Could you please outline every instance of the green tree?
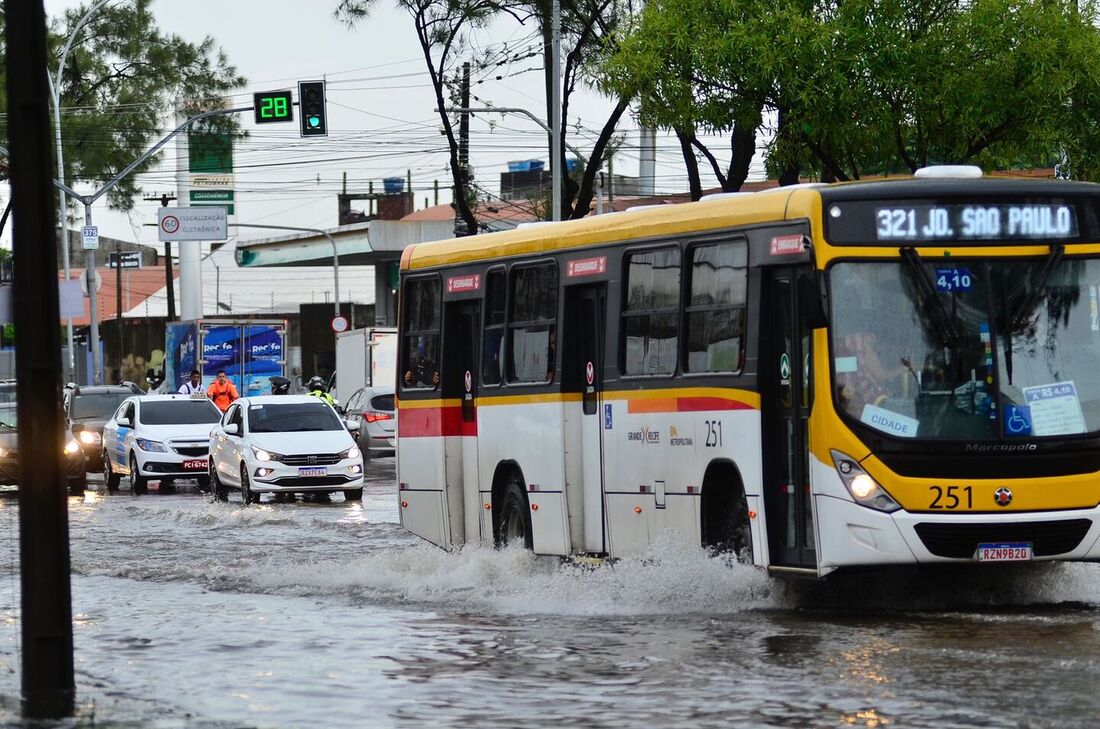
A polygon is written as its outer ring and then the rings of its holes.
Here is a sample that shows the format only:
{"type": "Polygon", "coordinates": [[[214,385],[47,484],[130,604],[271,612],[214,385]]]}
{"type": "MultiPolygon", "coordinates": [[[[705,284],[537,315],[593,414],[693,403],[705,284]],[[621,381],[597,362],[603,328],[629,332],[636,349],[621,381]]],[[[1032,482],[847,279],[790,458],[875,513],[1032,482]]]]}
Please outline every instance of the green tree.
{"type": "MultiPolygon", "coordinates": [[[[467,49],[470,32],[484,26],[499,13],[512,11],[512,4],[507,0],[397,0],[397,5],[407,11],[412,18],[434,91],[436,106],[450,153],[450,166],[455,193],[453,203],[467,233],[471,235],[478,232],[478,224],[471,201],[468,168],[460,163],[458,142],[452,117],[444,110],[449,107],[448,75],[453,72],[457,64],[456,58],[467,49]]],[[[335,11],[336,17],[351,26],[366,18],[375,4],[375,0],[340,0],[335,11]]]]}
{"type": "MultiPolygon", "coordinates": [[[[449,92],[458,82],[459,56],[471,50],[469,40],[472,33],[497,18],[508,16],[520,25],[535,24],[542,40],[545,60],[544,81],[547,91],[547,116],[549,120],[551,72],[549,59],[550,3],[546,0],[396,0],[412,16],[433,85],[444,135],[447,140],[454,188],[467,193],[455,195],[454,206],[471,234],[479,229],[476,217],[476,192],[468,172],[460,162],[455,119],[444,111],[446,98],[455,106],[459,105],[449,92]]],[[[617,37],[616,29],[633,11],[634,0],[561,0],[562,58],[562,155],[559,162],[564,170],[568,113],[571,96],[579,84],[596,87],[601,66],[595,61],[617,37]]],[[[631,98],[630,94],[620,95],[594,141],[588,163],[578,176],[563,175],[563,218],[584,217],[591,209],[595,179],[603,160],[611,152],[615,129],[631,98]]],[[[336,17],[353,26],[368,15],[377,0],[341,0],[336,7],[336,17]]],[[[473,60],[471,65],[480,70],[502,62],[489,54],[473,60]]],[[[523,55],[510,61],[526,59],[529,55],[523,55]]],[[[548,147],[553,146],[548,134],[548,147]]]]}
{"type": "MultiPolygon", "coordinates": [[[[178,99],[189,111],[224,106],[223,94],[246,83],[210,36],[196,45],[158,28],[149,10],[150,0],[129,0],[121,4],[103,6],[80,32],[69,53],[60,87],[64,159],[68,182],[104,183],[145,151],[163,132],[178,99]]],[[[74,26],[91,6],[86,2],[50,22],[49,39],[51,74],[56,72],[62,49],[74,26]]],[[[139,190],[132,175],[117,185],[107,196],[110,206],[129,210],[139,190]]],[[[6,109],[4,70],[0,67],[0,110],[6,109]]],[[[156,164],[155,156],[135,170],[136,175],[156,164]]],[[[236,127],[232,121],[224,119],[212,126],[223,129],[236,127]]],[[[0,117],[0,140],[6,140],[6,117],[0,117]]],[[[0,179],[7,179],[7,166],[1,166],[0,179]]],[[[4,24],[0,13],[0,32],[4,24]]]]}
{"type": "Polygon", "coordinates": [[[751,126],[756,108],[773,132],[766,152],[769,171],[791,182],[799,171],[828,180],[853,179],[945,162],[974,163],[988,169],[1050,165],[1066,155],[1076,176],[1093,177],[1100,173],[1096,104],[1100,101],[1100,37],[1096,2],[1053,0],[853,0],[825,2],[797,0],[763,3],[750,0],[710,0],[690,3],[652,2],[608,66],[612,80],[630,74],[642,84],[654,118],[664,129],[718,132],[751,126]],[[662,54],[674,61],[661,65],[662,54]]]}

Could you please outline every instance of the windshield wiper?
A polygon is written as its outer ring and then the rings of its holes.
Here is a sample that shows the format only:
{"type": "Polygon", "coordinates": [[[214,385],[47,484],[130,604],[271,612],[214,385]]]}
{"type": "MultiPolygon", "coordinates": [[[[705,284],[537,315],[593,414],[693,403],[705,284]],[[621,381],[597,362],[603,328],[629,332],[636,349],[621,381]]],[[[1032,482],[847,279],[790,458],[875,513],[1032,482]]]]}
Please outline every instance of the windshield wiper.
{"type": "Polygon", "coordinates": [[[960,341],[961,337],[953,319],[944,306],[927,271],[923,266],[920,258],[913,247],[901,247],[899,251],[901,257],[918,288],[926,310],[939,330],[940,336],[945,346],[953,349],[960,341]]]}
{"type": "Polygon", "coordinates": [[[1065,248],[1063,244],[1052,244],[1050,252],[1044,261],[1039,271],[1037,284],[1031,290],[1018,308],[1014,311],[1009,319],[1009,329],[1013,331],[1025,324],[1029,318],[1030,311],[1035,307],[1043,296],[1051,275],[1055,269],[1060,263],[1064,255],[1065,248]]]}

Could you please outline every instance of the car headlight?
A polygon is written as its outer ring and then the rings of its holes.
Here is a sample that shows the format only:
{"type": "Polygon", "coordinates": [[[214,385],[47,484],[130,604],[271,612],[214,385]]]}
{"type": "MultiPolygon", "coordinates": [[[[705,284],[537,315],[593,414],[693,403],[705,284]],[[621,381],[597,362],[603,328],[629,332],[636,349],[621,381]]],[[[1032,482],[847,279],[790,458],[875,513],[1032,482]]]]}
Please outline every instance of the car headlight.
{"type": "Polygon", "coordinates": [[[77,454],[81,450],[79,445],[76,440],[71,440],[66,443],[63,450],[65,454],[70,456],[77,454]]]}
{"type": "Polygon", "coordinates": [[[856,460],[838,451],[830,450],[837,471],[843,483],[856,502],[863,506],[884,512],[890,513],[898,510],[902,507],[862,468],[856,460]]]}
{"type": "Polygon", "coordinates": [[[80,442],[86,445],[94,445],[101,442],[101,435],[96,431],[83,430],[79,432],[78,437],[80,442]]]}
{"type": "Polygon", "coordinates": [[[252,446],[252,451],[257,461],[264,462],[274,461],[277,462],[282,460],[282,455],[252,446]]]}
{"type": "Polygon", "coordinates": [[[361,453],[358,447],[354,446],[346,451],[340,454],[343,459],[349,459],[356,458],[360,457],[361,453]]]}
{"type": "Polygon", "coordinates": [[[152,452],[167,452],[165,447],[162,443],[141,438],[137,438],[136,443],[141,450],[152,452]]]}
{"type": "Polygon", "coordinates": [[[4,447],[0,447],[0,458],[4,458],[8,457],[12,455],[12,451],[4,447]]]}

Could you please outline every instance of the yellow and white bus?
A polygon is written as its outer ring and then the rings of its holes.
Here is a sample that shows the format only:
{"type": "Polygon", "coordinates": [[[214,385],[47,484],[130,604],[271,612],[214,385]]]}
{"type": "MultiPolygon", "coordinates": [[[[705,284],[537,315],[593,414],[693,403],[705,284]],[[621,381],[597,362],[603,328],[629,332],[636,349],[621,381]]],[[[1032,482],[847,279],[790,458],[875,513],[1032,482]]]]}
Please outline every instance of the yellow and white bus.
{"type": "Polygon", "coordinates": [[[841,567],[891,564],[1100,559],[1100,186],[1086,183],[982,177],[976,167],[923,169],[915,178],[790,187],[410,246],[401,261],[398,462],[400,513],[405,528],[442,547],[519,542],[540,554],[617,557],[642,550],[668,529],[707,547],[736,550],[744,559],[778,573],[822,577],[841,567]]]}

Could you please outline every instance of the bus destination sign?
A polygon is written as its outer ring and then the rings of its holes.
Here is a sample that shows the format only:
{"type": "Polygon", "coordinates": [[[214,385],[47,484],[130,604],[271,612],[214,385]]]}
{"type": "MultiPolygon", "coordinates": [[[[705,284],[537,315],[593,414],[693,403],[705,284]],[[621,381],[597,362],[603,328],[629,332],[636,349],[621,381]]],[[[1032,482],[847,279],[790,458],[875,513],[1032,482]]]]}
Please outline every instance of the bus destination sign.
{"type": "Polygon", "coordinates": [[[943,241],[1007,241],[1034,240],[1038,241],[1076,239],[1081,235],[1076,205],[1064,202],[1004,204],[1000,203],[948,203],[934,204],[880,200],[833,203],[829,209],[828,223],[830,240],[839,243],[933,243],[943,241]]]}

